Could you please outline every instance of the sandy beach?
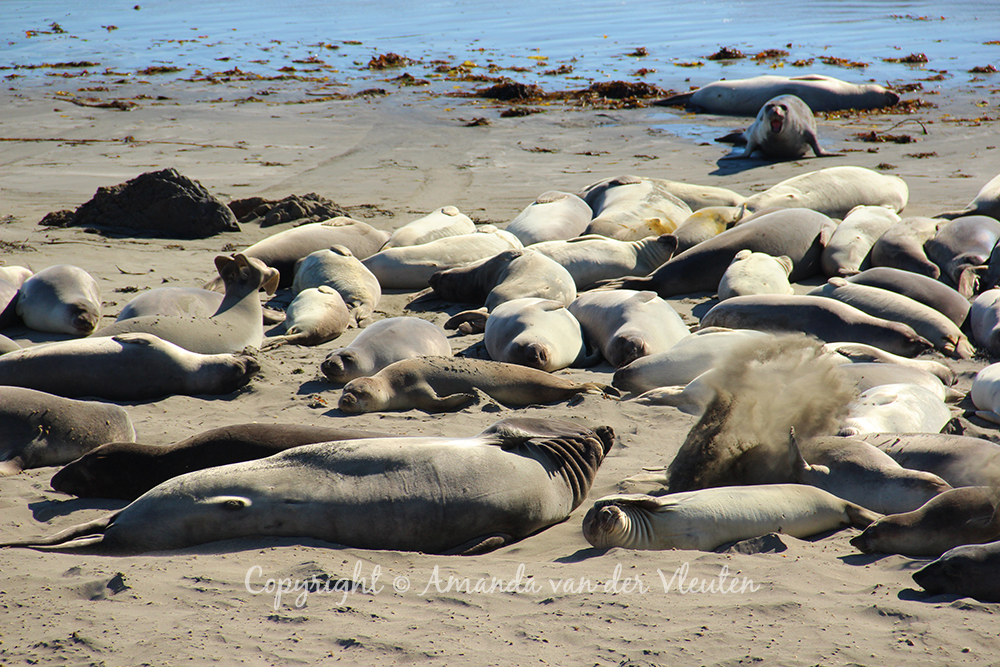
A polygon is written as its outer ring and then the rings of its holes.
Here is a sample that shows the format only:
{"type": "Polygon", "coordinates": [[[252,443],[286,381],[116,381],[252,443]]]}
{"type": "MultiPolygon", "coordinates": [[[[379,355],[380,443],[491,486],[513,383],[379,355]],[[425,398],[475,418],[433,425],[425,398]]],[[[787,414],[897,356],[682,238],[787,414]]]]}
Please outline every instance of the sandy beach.
{"type": "MultiPolygon", "coordinates": [[[[673,409],[589,396],[571,408],[566,402],[515,410],[486,404],[433,416],[419,411],[346,416],[336,409],[339,390],[319,373],[321,359],[357,335],[357,329],[316,348],[285,346],[259,355],[262,370],[235,394],[125,404],[142,443],[168,444],[213,427],[255,421],[337,425],[407,435],[471,436],[504,416],[556,417],[612,427],[618,436],[586,502],[563,523],[485,556],[453,557],[341,548],[312,540],[251,538],[126,558],[7,549],[0,552],[0,664],[129,665],[223,664],[630,665],[981,665],[998,660],[997,606],[954,596],[927,597],[909,576],[922,562],[900,556],[863,555],[848,544],[853,528],[808,541],[782,536],[785,551],[755,554],[590,549],[579,526],[593,499],[621,490],[620,481],[646,467],[668,464],[696,419],[673,409]],[[321,591],[277,593],[283,582],[317,581],[321,591]]],[[[110,323],[135,292],[168,285],[199,286],[213,275],[213,257],[239,250],[281,229],[243,225],[242,231],[197,241],[103,236],[79,228],[55,229],[37,225],[48,212],[75,208],[106,187],[168,166],[197,181],[224,202],[256,195],[271,199],[316,192],[380,229],[392,230],[443,205],[454,205],[480,223],[505,224],[545,190],[577,191],[601,178],[633,174],[725,187],[749,195],[797,174],[835,165],[865,166],[903,177],[909,188],[908,215],[931,215],[962,207],[999,171],[996,82],[963,75],[970,83],[905,95],[934,103],[909,115],[877,114],[818,120],[821,144],[842,156],[781,163],[720,164],[725,147],[703,137],[745,126],[749,119],[699,116],[657,106],[622,110],[552,102],[533,115],[504,119],[499,112],[511,106],[478,98],[440,96],[415,88],[382,83],[390,95],[320,100],[314,84],[294,83],[263,97],[254,82],[205,83],[148,77],[99,93],[80,92],[93,81],[68,79],[28,88],[9,82],[0,93],[0,260],[37,269],[60,263],[76,264],[97,278],[105,302],[104,321],[110,323]],[[72,103],[87,96],[133,100],[138,106],[127,112],[72,103]],[[913,143],[867,143],[857,134],[910,134],[913,143]]],[[[47,535],[121,508],[125,502],[75,499],[48,488],[54,467],[0,479],[0,533],[5,541],[47,535]]],[[[669,300],[692,327],[714,295],[694,294],[669,300]]],[[[402,315],[412,292],[385,294],[375,318],[402,315]]],[[[485,357],[481,336],[450,334],[454,352],[485,357]]],[[[559,374],[609,383],[613,369],[606,364],[559,374]]],[[[955,363],[963,392],[987,358],[955,363]]],[[[21,328],[3,331],[24,344],[59,338],[21,328]]],[[[440,325],[463,306],[414,314],[440,325]]]]}

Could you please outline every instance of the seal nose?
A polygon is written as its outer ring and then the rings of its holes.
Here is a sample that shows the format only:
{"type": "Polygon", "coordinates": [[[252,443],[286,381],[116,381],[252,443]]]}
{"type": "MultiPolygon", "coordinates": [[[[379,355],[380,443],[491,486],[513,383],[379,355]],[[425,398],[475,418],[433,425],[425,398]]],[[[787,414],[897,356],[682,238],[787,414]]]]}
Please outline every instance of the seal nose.
{"type": "Polygon", "coordinates": [[[871,553],[872,550],[867,537],[867,532],[863,532],[856,536],[849,541],[850,544],[859,550],[864,553],[871,553]]]}

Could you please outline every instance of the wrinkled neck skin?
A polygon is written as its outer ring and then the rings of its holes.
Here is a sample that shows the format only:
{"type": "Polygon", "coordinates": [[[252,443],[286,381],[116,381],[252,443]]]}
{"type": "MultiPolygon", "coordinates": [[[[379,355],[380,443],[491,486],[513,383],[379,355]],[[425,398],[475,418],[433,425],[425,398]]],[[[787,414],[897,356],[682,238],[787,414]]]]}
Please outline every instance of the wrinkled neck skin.
{"type": "Polygon", "coordinates": [[[597,471],[604,457],[604,451],[600,440],[594,437],[572,439],[551,439],[528,442],[520,447],[522,455],[533,458],[543,463],[551,476],[556,475],[562,478],[572,495],[571,511],[581,505],[588,495],[597,471]]]}
{"type": "Polygon", "coordinates": [[[598,512],[607,507],[615,507],[618,511],[614,526],[601,528],[597,546],[604,547],[619,547],[635,549],[654,549],[654,532],[648,511],[626,502],[612,502],[603,506],[598,512]]]}

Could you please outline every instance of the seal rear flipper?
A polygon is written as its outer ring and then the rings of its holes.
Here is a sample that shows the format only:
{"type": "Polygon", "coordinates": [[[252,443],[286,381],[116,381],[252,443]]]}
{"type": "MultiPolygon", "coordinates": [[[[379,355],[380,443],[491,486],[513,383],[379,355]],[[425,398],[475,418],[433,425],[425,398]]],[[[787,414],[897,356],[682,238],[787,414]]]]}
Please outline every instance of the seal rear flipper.
{"type": "Polygon", "coordinates": [[[57,546],[72,548],[94,544],[103,540],[104,532],[119,514],[118,512],[108,516],[68,528],[48,537],[23,541],[0,543],[0,547],[16,547],[31,548],[57,546]],[[95,536],[96,540],[79,541],[82,543],[73,545],[73,541],[85,536],[95,536]]]}
{"type": "MultiPolygon", "coordinates": [[[[858,528],[863,530],[883,516],[879,513],[875,512],[856,504],[844,501],[846,505],[845,510],[851,526],[858,528]]],[[[857,537],[851,540],[852,545],[857,546],[854,541],[857,537]]]]}
{"type": "Polygon", "coordinates": [[[979,284],[981,272],[986,272],[989,268],[988,264],[978,266],[966,266],[960,273],[957,283],[957,289],[965,298],[972,298],[976,294],[979,284]]]}
{"type": "Polygon", "coordinates": [[[478,396],[476,393],[456,393],[443,397],[435,396],[429,396],[421,398],[420,403],[417,407],[428,412],[440,412],[456,410],[466,406],[476,400],[478,396]]]}
{"type": "Polygon", "coordinates": [[[446,551],[442,552],[442,555],[457,555],[468,556],[486,554],[513,542],[513,538],[508,534],[502,533],[495,533],[478,537],[446,551]]]}
{"type": "Polygon", "coordinates": [[[474,310],[464,311],[455,315],[445,322],[443,326],[444,329],[458,329],[461,333],[468,334],[484,333],[486,323],[488,319],[489,315],[485,307],[474,310]]]}
{"type": "Polygon", "coordinates": [[[1000,415],[994,412],[990,411],[985,411],[977,410],[974,414],[981,419],[988,421],[995,424],[1000,424],[1000,415]]]}
{"type": "Polygon", "coordinates": [[[655,100],[650,104],[657,106],[680,106],[688,104],[689,101],[695,91],[690,91],[690,92],[673,95],[669,97],[655,100]]]}

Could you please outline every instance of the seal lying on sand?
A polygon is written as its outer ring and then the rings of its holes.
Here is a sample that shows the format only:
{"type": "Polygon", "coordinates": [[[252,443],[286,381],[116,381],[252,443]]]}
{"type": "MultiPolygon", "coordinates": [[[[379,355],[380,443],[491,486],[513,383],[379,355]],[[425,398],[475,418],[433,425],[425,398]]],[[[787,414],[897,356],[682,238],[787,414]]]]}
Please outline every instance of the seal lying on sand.
{"type": "Polygon", "coordinates": [[[938,214],[938,218],[953,219],[959,217],[973,215],[984,215],[1000,219],[1000,174],[985,184],[970,203],[964,209],[938,214]]]}
{"type": "Polygon", "coordinates": [[[612,445],[613,433],[609,427],[588,428],[547,418],[540,428],[560,433],[536,438],[533,433],[536,420],[513,419],[471,438],[389,438],[320,443],[296,447],[267,458],[187,473],[157,486],[120,511],[103,518],[76,526],[50,538],[2,545],[42,548],[75,549],[125,554],[181,548],[218,540],[269,535],[318,539],[355,548],[418,551],[430,553],[482,553],[515,542],[563,520],[586,498],[599,466],[612,445]]]}
{"type": "Polygon", "coordinates": [[[815,120],[812,111],[806,103],[794,95],[781,95],[767,101],[760,109],[753,124],[741,136],[746,149],[741,153],[724,156],[722,159],[750,158],[756,150],[767,158],[778,160],[794,160],[804,157],[811,149],[817,157],[825,157],[837,155],[826,151],[819,146],[815,120]]]}
{"type": "Polygon", "coordinates": [[[64,467],[52,477],[51,485],[54,490],[82,497],[115,498],[133,500],[155,486],[171,478],[196,470],[267,457],[290,448],[313,443],[388,436],[375,432],[299,424],[270,423],[247,423],[212,429],[167,446],[147,445],[111,439],[64,467]]]}
{"type": "Polygon", "coordinates": [[[914,581],[932,595],[946,594],[972,597],[982,602],[1000,602],[1000,579],[995,575],[1000,569],[1000,541],[979,545],[965,545],[956,547],[944,553],[937,559],[912,574],[914,581]]]}
{"type": "Polygon", "coordinates": [[[813,486],[794,484],[766,484],[750,486],[730,486],[679,493],[658,497],[639,494],[612,495],[597,500],[583,520],[583,534],[590,544],[598,548],[617,547],[654,550],[683,549],[711,551],[724,544],[776,532],[802,538],[847,526],[864,528],[881,516],[813,486]]]}
{"type": "Polygon", "coordinates": [[[151,315],[120,320],[95,332],[94,337],[112,336],[124,333],[149,333],[192,352],[206,354],[237,353],[248,347],[260,347],[263,336],[263,313],[258,292],[262,287],[268,294],[273,294],[279,282],[278,271],[265,265],[261,260],[236,253],[231,257],[217,256],[215,262],[220,275],[226,286],[225,296],[217,311],[210,318],[160,315],[151,315]]]}
{"type": "Polygon", "coordinates": [[[18,291],[16,311],[28,328],[41,332],[63,333],[75,336],[85,336],[94,332],[100,322],[102,305],[99,287],[93,277],[83,269],[72,265],[54,265],[40,271],[25,280],[18,291]]]}
{"type": "Polygon", "coordinates": [[[135,430],[127,412],[120,406],[95,402],[74,400],[26,388],[1,386],[0,394],[0,476],[16,474],[24,469],[68,463],[103,443],[119,441],[135,441],[135,430]]]}
{"type": "Polygon", "coordinates": [[[504,405],[517,406],[560,401],[584,393],[617,396],[617,390],[597,383],[576,383],[540,370],[513,364],[462,357],[419,357],[394,363],[370,377],[354,379],[345,386],[339,402],[340,410],[348,414],[382,411],[419,409],[429,412],[457,410],[475,400],[477,388],[504,405]]]}
{"type": "Polygon", "coordinates": [[[754,116],[769,99],[781,95],[795,95],[804,101],[813,112],[819,112],[849,109],[873,109],[895,105],[900,100],[899,95],[879,85],[871,84],[853,84],[831,77],[813,74],[793,77],[766,75],[739,80],[723,80],[714,82],[693,91],[654,102],[658,106],[672,106],[684,103],[700,112],[731,115],[754,116]]]}
{"type": "Polygon", "coordinates": [[[415,317],[396,317],[377,321],[364,329],[347,347],[334,350],[328,354],[321,365],[321,370],[330,381],[345,383],[356,378],[373,375],[392,363],[408,358],[422,356],[451,356],[452,352],[449,341],[441,328],[428,321],[415,317]]]}
{"type": "Polygon", "coordinates": [[[94,397],[117,401],[141,401],[175,395],[224,394],[232,392],[247,384],[260,367],[254,356],[242,353],[206,355],[195,353],[146,333],[129,333],[108,337],[76,339],[34,346],[0,356],[0,385],[20,386],[71,398],[94,397]]]}
{"type": "Polygon", "coordinates": [[[878,520],[849,542],[864,553],[893,553],[916,557],[927,556],[938,557],[946,551],[959,545],[989,542],[1000,538],[1000,512],[995,512],[994,492],[989,487],[964,487],[949,490],[936,496],[914,511],[886,516],[878,520]]]}

